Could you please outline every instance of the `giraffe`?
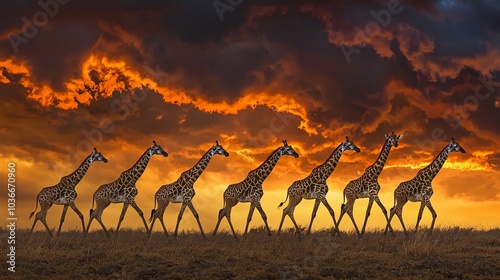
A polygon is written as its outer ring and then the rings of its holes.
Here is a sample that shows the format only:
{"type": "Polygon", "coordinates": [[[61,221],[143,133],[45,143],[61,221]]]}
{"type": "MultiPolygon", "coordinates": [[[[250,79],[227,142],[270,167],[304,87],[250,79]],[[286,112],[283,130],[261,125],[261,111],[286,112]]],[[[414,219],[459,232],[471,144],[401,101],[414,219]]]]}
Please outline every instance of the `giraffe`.
{"type": "Polygon", "coordinates": [[[223,216],[227,218],[229,224],[235,239],[237,239],[237,236],[230,219],[231,209],[239,202],[243,203],[247,202],[251,203],[244,233],[246,234],[255,208],[259,211],[267,229],[268,235],[272,235],[267,222],[267,217],[261,206],[260,201],[263,195],[262,184],[272,171],[282,155],[293,156],[298,159],[299,155],[293,150],[292,146],[288,145],[286,140],[282,141],[284,145],[273,151],[267,159],[257,168],[249,172],[246,178],[242,181],[238,183],[229,185],[225,191],[223,196],[224,202],[224,207],[219,211],[218,220],[215,228],[213,234],[215,236],[223,216]]]}
{"type": "Polygon", "coordinates": [[[186,205],[190,209],[196,219],[200,229],[201,235],[205,238],[204,232],[200,223],[199,216],[192,203],[192,199],[195,195],[195,191],[193,185],[203,172],[214,155],[224,155],[226,158],[229,154],[216,140],[216,144],[210,148],[192,168],[183,172],[175,182],[161,186],[155,195],[155,204],[154,208],[156,208],[156,204],[158,201],[158,208],[152,210],[150,220],[151,224],[150,229],[150,234],[153,228],[154,223],[157,218],[159,219],[166,236],[167,232],[163,219],[163,215],[166,208],[170,202],[175,203],[182,203],[181,209],[180,209],[174,234],[174,236],[177,236],[178,227],[183,215],[186,205]]]}
{"type": "Polygon", "coordinates": [[[286,215],[288,215],[292,221],[296,229],[296,233],[300,235],[300,229],[294,218],[294,208],[300,203],[302,199],[315,199],[315,202],[307,235],[309,235],[311,230],[312,224],[321,201],[326,208],[327,208],[333,220],[335,226],[335,230],[337,230],[337,224],[333,210],[327,201],[326,196],[328,189],[326,182],[335,169],[344,151],[349,150],[354,150],[359,154],[360,150],[346,135],[346,140],[339,145],[332,153],[324,163],[313,169],[310,175],[303,179],[295,181],[288,189],[286,200],[279,204],[278,209],[284,204],[290,196],[290,202],[284,210],[278,230],[278,234],[279,236],[286,215]]]}
{"type": "Polygon", "coordinates": [[[147,224],[142,212],[135,202],[135,197],[138,193],[138,191],[135,184],[144,172],[152,156],[159,155],[168,156],[167,152],[165,152],[159,144],[158,146],[154,140],[153,145],[147,149],[134,165],[129,169],[121,173],[121,175],[114,181],[110,183],[102,185],[94,192],[92,203],[92,207],[90,210],[90,216],[87,228],[87,234],[94,217],[100,224],[108,238],[110,236],[101,219],[102,211],[112,203],[123,203],[123,207],[116,230],[117,235],[129,204],[136,210],[143,221],[147,232],[149,232],[147,224]],[[96,205],[96,209],[93,210],[95,200],[96,205]]]}
{"type": "Polygon", "coordinates": [[[37,209],[38,204],[40,204],[41,210],[36,214],[35,219],[30,231],[33,232],[35,225],[39,219],[44,225],[50,236],[52,237],[52,234],[45,220],[47,212],[53,204],[60,205],[64,205],[64,206],[57,234],[59,236],[68,208],[70,206],[79,217],[82,223],[83,231],[85,232],[84,220],[83,215],[76,206],[74,202],[77,196],[75,189],[76,185],[80,182],[93,162],[100,161],[107,163],[108,161],[103,155],[94,148],[94,150],[81,164],[74,172],[66,176],[62,177],[59,183],[53,186],[43,188],[37,196],[35,211],[31,212],[29,218],[33,216],[37,209]]]}
{"type": "MultiPolygon", "coordinates": [[[[365,170],[361,177],[358,178],[349,182],[343,191],[344,201],[341,207],[341,213],[337,225],[339,227],[343,215],[347,212],[351,219],[357,233],[360,237],[364,234],[368,218],[374,201],[378,204],[384,214],[387,222],[388,220],[387,211],[379,199],[378,194],[380,187],[378,182],[378,178],[387,160],[391,147],[398,147],[398,141],[402,138],[402,134],[396,136],[393,131],[391,135],[385,134],[386,142],[385,142],[377,159],[374,163],[365,170]],[[354,201],[359,198],[369,198],[366,214],[361,234],[354,219],[353,212],[354,201]],[[344,202],[347,199],[347,203],[344,202]]],[[[392,228],[390,228],[390,229],[392,233],[392,228]]],[[[341,233],[338,230],[337,233],[341,233]]]]}
{"type": "Polygon", "coordinates": [[[443,149],[429,165],[418,171],[415,177],[410,180],[400,183],[394,192],[394,207],[390,209],[390,216],[384,233],[386,233],[394,214],[398,216],[405,234],[408,235],[403,221],[402,212],[404,206],[408,201],[415,202],[421,201],[420,209],[418,215],[415,229],[417,230],[423,213],[424,208],[426,205],[432,215],[433,220],[431,224],[430,231],[432,232],[437,215],[431,204],[430,199],[433,194],[432,181],[436,176],[442,167],[451,152],[459,152],[464,153],[466,152],[452,137],[452,141],[446,145],[443,149]]]}

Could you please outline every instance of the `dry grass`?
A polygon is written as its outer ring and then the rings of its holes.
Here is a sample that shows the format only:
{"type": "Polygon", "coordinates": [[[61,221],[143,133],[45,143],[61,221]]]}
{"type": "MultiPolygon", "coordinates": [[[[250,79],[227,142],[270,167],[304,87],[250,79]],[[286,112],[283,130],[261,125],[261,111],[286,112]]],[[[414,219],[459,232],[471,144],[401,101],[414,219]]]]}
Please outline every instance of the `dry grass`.
{"type": "MultiPolygon", "coordinates": [[[[360,279],[445,279],[500,279],[500,229],[480,231],[469,229],[449,228],[435,230],[431,236],[425,229],[418,232],[411,232],[409,237],[398,231],[394,237],[377,232],[370,232],[360,239],[352,233],[334,237],[327,231],[320,231],[301,238],[287,231],[280,236],[268,237],[263,229],[254,229],[246,236],[236,241],[225,231],[215,237],[209,236],[206,241],[196,232],[183,233],[176,238],[155,232],[149,240],[143,231],[129,230],[120,231],[119,236],[108,239],[101,231],[90,233],[85,240],[81,232],[63,232],[60,237],[51,238],[41,230],[30,235],[26,230],[17,230],[17,273],[9,273],[3,260],[0,278],[9,276],[15,279],[38,279],[42,278],[63,279],[314,279],[330,278],[335,279],[349,278],[360,279]]],[[[3,229],[0,233],[4,238],[7,233],[3,229]]]]}

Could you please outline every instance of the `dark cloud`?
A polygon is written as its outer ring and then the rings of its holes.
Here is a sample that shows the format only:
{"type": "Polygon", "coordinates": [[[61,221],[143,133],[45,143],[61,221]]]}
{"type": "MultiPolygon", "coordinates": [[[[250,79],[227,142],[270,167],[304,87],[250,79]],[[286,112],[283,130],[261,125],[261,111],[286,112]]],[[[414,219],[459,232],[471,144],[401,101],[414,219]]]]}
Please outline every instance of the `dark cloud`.
{"type": "MultiPolygon", "coordinates": [[[[170,153],[169,159],[153,160],[140,185],[150,185],[137,197],[152,204],[152,194],[160,184],[175,180],[181,172],[191,167],[216,140],[229,150],[231,157],[214,159],[203,178],[209,185],[200,188],[212,191],[242,179],[286,139],[300,154],[300,158],[281,160],[265,187],[282,191],[297,179],[301,179],[326,159],[347,134],[362,149],[361,153],[346,153],[329,181],[331,191],[340,192],[347,182],[358,177],[364,169],[375,161],[388,133],[404,134],[399,147],[393,149],[381,178],[385,194],[392,192],[399,182],[410,179],[424,165],[431,161],[453,136],[468,152],[450,156],[450,166],[443,169],[436,186],[445,198],[485,201],[496,200],[499,157],[497,152],[499,109],[495,103],[498,87],[472,110],[455,127],[445,113],[458,107],[464,109],[464,101],[474,95],[482,77],[491,74],[494,82],[499,82],[500,25],[498,4],[493,1],[451,1],[454,5],[443,5],[444,1],[403,1],[403,12],[391,16],[391,22],[376,35],[360,43],[355,40],[357,29],[365,30],[366,24],[374,20],[372,13],[385,9],[388,1],[250,1],[244,0],[220,20],[212,1],[94,1],[72,1],[67,4],[32,38],[15,53],[8,36],[11,32],[22,34],[22,16],[30,18],[41,9],[36,2],[20,1],[4,5],[0,28],[0,133],[2,158],[16,158],[21,168],[18,174],[34,174],[23,181],[33,189],[52,184],[75,168],[95,145],[111,162],[92,169],[82,196],[88,203],[97,185],[115,179],[120,172],[131,166],[154,139],[170,153]],[[360,49],[347,61],[342,48],[348,46],[360,49]],[[87,74],[82,71],[83,65],[89,68],[87,74]]],[[[22,201],[29,196],[31,208],[35,191],[30,187],[22,190],[22,201]]]]}

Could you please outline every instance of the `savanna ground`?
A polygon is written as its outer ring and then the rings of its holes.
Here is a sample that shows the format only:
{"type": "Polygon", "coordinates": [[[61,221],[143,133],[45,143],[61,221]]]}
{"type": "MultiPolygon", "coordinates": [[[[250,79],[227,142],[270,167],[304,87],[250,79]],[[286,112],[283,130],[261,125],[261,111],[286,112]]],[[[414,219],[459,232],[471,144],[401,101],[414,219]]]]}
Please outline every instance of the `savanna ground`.
{"type": "MultiPolygon", "coordinates": [[[[112,237],[108,239],[102,231],[91,232],[84,240],[82,232],[72,231],[64,232],[58,237],[50,238],[46,232],[41,230],[31,234],[26,230],[17,230],[16,235],[16,273],[8,272],[6,262],[2,261],[0,278],[27,279],[51,278],[56,279],[321,279],[325,278],[384,279],[500,279],[500,228],[483,231],[459,228],[436,229],[431,235],[426,229],[410,232],[409,237],[398,231],[395,237],[378,232],[369,232],[361,239],[352,233],[344,233],[340,236],[332,237],[329,231],[319,231],[300,238],[288,230],[278,238],[275,233],[270,238],[263,229],[255,229],[237,241],[225,231],[214,237],[208,235],[205,241],[198,232],[184,232],[177,237],[167,236],[155,231],[149,239],[144,231],[127,229],[120,230],[118,237],[111,231],[112,237]]],[[[2,229],[0,235],[4,241],[9,233],[2,229]]]]}

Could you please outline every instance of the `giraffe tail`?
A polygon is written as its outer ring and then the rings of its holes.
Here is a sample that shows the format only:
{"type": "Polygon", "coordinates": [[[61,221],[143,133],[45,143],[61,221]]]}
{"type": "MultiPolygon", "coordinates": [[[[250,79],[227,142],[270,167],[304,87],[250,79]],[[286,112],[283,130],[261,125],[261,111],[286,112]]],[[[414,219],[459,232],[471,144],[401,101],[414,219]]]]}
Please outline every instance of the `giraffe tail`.
{"type": "Polygon", "coordinates": [[[279,210],[288,199],[289,194],[287,191],[287,195],[285,201],[282,202],[278,205],[277,210],[279,210]]]}
{"type": "Polygon", "coordinates": [[[30,213],[29,219],[31,219],[34,214],[36,211],[38,206],[39,200],[38,199],[38,195],[36,201],[35,210],[34,211],[30,213]]]}

